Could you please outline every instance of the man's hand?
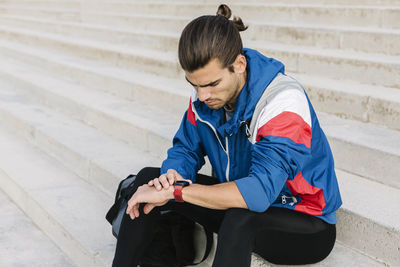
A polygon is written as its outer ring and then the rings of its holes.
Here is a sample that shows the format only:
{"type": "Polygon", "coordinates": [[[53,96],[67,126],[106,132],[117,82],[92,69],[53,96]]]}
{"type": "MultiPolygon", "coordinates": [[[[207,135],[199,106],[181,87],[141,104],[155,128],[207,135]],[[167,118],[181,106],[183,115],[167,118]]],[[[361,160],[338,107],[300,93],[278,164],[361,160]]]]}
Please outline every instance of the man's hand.
{"type": "Polygon", "coordinates": [[[128,206],[125,214],[129,214],[132,220],[139,216],[139,203],[148,203],[144,207],[143,211],[147,215],[155,206],[161,206],[167,203],[169,199],[172,199],[173,195],[173,187],[169,190],[165,190],[159,191],[153,187],[146,184],[141,186],[140,186],[128,202],[128,206]]]}
{"type": "Polygon", "coordinates": [[[165,205],[169,200],[173,198],[173,188],[169,186],[171,186],[175,181],[182,180],[188,181],[191,185],[192,184],[191,180],[184,179],[177,171],[173,169],[169,169],[166,174],[161,175],[161,176],[150,181],[147,184],[140,186],[128,202],[128,206],[125,214],[129,214],[132,220],[139,216],[139,203],[147,203],[143,209],[144,213],[147,214],[155,207],[165,205]]]}
{"type": "Polygon", "coordinates": [[[192,181],[187,179],[184,179],[177,171],[173,169],[169,169],[166,173],[162,175],[158,178],[156,178],[148,182],[149,187],[150,186],[153,186],[159,191],[164,188],[164,189],[168,189],[171,184],[172,186],[174,182],[179,180],[183,180],[188,181],[191,185],[192,183],[192,181]]]}

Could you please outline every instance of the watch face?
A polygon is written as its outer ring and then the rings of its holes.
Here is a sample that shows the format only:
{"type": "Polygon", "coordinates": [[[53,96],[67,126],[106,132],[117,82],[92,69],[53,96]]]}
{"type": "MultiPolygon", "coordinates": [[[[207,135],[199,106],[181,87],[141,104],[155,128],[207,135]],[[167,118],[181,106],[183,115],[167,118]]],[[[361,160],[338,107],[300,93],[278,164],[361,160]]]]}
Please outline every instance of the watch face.
{"type": "Polygon", "coordinates": [[[181,181],[176,181],[175,180],[174,185],[183,186],[184,187],[189,185],[190,183],[188,181],[184,181],[180,180],[181,181]]]}

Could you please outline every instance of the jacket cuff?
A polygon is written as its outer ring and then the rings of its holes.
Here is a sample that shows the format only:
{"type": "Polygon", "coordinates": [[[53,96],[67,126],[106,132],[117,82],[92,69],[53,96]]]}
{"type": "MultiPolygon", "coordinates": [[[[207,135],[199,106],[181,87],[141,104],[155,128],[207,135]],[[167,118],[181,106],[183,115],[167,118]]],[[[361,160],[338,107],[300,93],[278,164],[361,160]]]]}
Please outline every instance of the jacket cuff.
{"type": "Polygon", "coordinates": [[[242,196],[246,203],[249,210],[256,212],[262,212],[266,211],[270,204],[268,197],[266,193],[263,188],[263,186],[260,182],[256,177],[244,177],[234,181],[236,184],[242,196]]]}

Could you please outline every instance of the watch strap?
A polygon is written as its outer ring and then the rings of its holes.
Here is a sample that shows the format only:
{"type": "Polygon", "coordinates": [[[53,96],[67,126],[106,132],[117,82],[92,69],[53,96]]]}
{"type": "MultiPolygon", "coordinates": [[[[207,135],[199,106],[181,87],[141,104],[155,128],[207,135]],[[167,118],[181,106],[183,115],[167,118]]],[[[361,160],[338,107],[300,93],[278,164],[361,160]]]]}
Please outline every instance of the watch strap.
{"type": "Polygon", "coordinates": [[[180,202],[184,202],[184,201],[182,197],[182,190],[183,186],[181,185],[174,185],[174,195],[175,201],[180,202]]]}

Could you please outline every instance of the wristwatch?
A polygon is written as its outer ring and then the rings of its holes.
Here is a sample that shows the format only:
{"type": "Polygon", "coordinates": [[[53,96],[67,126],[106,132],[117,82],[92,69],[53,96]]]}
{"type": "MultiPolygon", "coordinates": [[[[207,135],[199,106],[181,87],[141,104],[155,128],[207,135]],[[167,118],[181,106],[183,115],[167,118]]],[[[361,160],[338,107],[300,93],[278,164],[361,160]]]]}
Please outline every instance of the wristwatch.
{"type": "Polygon", "coordinates": [[[173,185],[174,185],[174,197],[176,202],[184,202],[183,198],[182,197],[182,188],[190,185],[191,184],[187,181],[183,181],[182,180],[178,181],[175,181],[173,185]]]}

